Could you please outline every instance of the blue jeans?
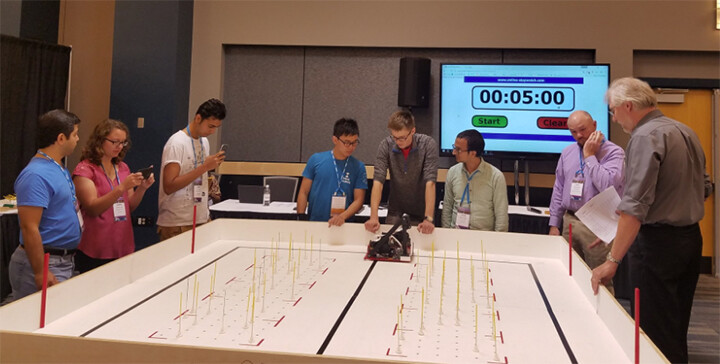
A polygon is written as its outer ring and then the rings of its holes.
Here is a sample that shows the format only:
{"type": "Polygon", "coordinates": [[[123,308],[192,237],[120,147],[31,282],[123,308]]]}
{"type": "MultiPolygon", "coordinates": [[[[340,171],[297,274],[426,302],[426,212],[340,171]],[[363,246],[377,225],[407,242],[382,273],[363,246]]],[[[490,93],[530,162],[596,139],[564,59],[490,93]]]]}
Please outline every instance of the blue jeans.
{"type": "MultiPolygon", "coordinates": [[[[9,273],[9,279],[11,284],[13,301],[34,293],[39,290],[35,284],[34,273],[29,261],[25,250],[19,246],[12,255],[8,269],[9,273]]],[[[49,271],[54,274],[59,283],[72,277],[73,271],[73,259],[72,255],[58,256],[60,255],[49,255],[49,271]]]]}

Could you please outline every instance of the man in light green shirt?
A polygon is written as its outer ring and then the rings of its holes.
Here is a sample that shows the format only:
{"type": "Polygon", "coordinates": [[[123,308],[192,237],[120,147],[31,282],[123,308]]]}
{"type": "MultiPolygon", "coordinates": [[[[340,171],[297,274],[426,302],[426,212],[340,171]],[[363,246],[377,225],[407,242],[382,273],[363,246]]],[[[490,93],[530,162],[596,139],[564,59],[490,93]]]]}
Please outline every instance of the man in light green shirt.
{"type": "Polygon", "coordinates": [[[484,152],[485,144],[483,137],[477,130],[471,129],[459,133],[453,146],[453,153],[458,163],[448,170],[445,186],[445,192],[442,217],[442,228],[466,228],[478,230],[503,231],[508,231],[508,206],[506,182],[503,174],[495,167],[483,160],[481,156],[484,152]]]}

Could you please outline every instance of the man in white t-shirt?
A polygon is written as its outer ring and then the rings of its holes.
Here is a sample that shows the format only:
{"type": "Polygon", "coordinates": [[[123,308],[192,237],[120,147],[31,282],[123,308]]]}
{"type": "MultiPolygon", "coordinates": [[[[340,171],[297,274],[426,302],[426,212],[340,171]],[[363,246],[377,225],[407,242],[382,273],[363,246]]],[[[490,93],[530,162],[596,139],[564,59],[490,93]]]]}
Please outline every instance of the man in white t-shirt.
{"type": "Polygon", "coordinates": [[[211,99],[202,104],[198,109],[194,118],[185,128],[177,132],[170,137],[163,149],[160,179],[158,227],[158,233],[161,241],[192,229],[193,219],[193,206],[197,206],[196,224],[201,224],[207,222],[209,218],[208,197],[208,171],[214,170],[225,158],[225,152],[209,155],[209,143],[206,137],[213,134],[221,125],[226,113],[225,105],[219,100],[211,99]]]}

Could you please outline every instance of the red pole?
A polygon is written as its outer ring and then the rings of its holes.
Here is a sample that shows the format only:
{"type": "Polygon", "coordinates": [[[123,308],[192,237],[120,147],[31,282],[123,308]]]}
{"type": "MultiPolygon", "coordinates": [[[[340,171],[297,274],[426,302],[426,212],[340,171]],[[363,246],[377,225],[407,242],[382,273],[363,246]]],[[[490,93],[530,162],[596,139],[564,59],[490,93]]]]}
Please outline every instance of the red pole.
{"type": "Polygon", "coordinates": [[[194,254],[195,243],[195,239],[196,221],[196,217],[197,205],[194,205],[193,218],[192,238],[191,254],[194,254]]]}
{"type": "Polygon", "coordinates": [[[640,304],[640,291],[637,286],[634,291],[635,295],[635,307],[634,305],[635,321],[635,363],[638,364],[640,363],[639,342],[639,336],[640,304]]]}
{"type": "Polygon", "coordinates": [[[47,289],[49,266],[49,253],[44,253],[43,277],[41,300],[40,323],[40,328],[44,328],[45,324],[46,303],[47,289]]]}
{"type": "Polygon", "coordinates": [[[572,251],[573,253],[572,244],[572,224],[569,224],[569,275],[572,276],[572,251]]]}

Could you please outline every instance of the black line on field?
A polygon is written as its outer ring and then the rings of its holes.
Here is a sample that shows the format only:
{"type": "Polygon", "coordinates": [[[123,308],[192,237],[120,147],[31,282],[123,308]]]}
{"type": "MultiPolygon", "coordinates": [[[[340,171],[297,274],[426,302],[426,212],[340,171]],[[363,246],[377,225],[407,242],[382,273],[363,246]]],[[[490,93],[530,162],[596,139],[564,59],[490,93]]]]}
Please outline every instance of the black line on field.
{"type": "Polygon", "coordinates": [[[530,270],[540,294],[542,298],[549,315],[558,334],[568,355],[570,360],[572,364],[577,364],[578,362],[574,354],[554,313],[541,284],[532,265],[533,264],[527,264],[530,270]]]}
{"type": "Polygon", "coordinates": [[[373,261],[361,282],[345,307],[339,316],[317,353],[319,355],[323,354],[340,325],[352,305],[359,294],[370,275],[375,266],[378,261],[373,261]]]}

